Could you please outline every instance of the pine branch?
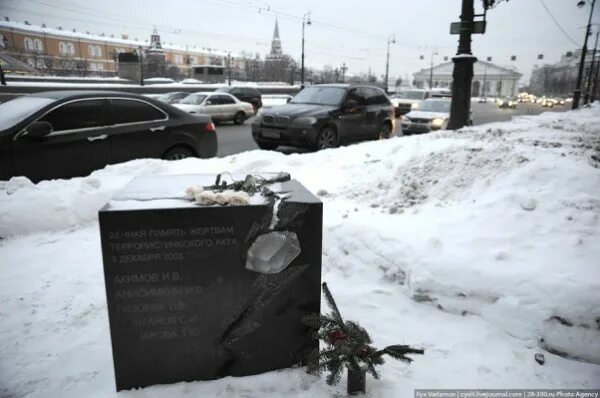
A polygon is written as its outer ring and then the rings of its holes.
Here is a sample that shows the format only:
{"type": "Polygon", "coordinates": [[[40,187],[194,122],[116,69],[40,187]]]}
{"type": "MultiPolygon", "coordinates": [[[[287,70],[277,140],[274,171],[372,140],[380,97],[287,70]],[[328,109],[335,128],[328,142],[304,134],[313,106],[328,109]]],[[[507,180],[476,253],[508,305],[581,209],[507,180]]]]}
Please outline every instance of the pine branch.
{"type": "Polygon", "coordinates": [[[328,369],[331,373],[327,376],[326,381],[328,385],[334,385],[339,383],[342,374],[343,366],[343,361],[339,359],[329,361],[328,369]]]}
{"type": "Polygon", "coordinates": [[[376,370],[373,364],[369,363],[367,366],[367,369],[372,375],[375,379],[379,379],[379,374],[376,370]]]}
{"type": "Polygon", "coordinates": [[[315,313],[310,313],[312,314],[305,315],[302,319],[302,323],[310,328],[318,330],[321,326],[321,317],[320,315],[315,313]]]}
{"type": "Polygon", "coordinates": [[[373,356],[381,356],[385,354],[390,356],[395,359],[401,360],[405,362],[409,362],[409,363],[413,361],[413,359],[406,356],[406,355],[411,354],[417,354],[424,355],[424,349],[419,349],[413,348],[407,345],[392,345],[385,348],[374,353],[373,356]]]}
{"type": "Polygon", "coordinates": [[[327,302],[329,306],[332,310],[333,311],[334,319],[341,324],[341,326],[342,330],[346,331],[345,328],[343,319],[335,302],[332,295],[327,286],[326,282],[323,282],[322,285],[324,295],[327,302]]]}

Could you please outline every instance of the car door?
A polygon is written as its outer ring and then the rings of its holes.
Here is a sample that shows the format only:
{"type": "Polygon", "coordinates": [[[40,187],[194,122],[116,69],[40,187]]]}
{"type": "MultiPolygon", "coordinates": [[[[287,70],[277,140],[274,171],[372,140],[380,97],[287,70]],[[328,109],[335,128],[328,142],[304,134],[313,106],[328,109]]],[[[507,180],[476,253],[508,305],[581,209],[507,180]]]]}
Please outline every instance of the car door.
{"type": "Polygon", "coordinates": [[[235,100],[232,96],[226,95],[219,95],[220,104],[223,120],[233,120],[234,115],[240,110],[240,108],[235,100]]]}
{"type": "Polygon", "coordinates": [[[110,163],[113,164],[141,158],[159,158],[166,151],[167,135],[170,131],[168,115],[156,106],[141,99],[127,98],[109,98],[108,111],[110,123],[110,163]]]}
{"type": "Polygon", "coordinates": [[[384,96],[383,92],[380,93],[377,89],[369,87],[361,88],[366,98],[366,113],[364,123],[361,129],[361,139],[371,139],[378,134],[380,123],[379,121],[382,108],[380,97],[384,96]]]}
{"type": "Polygon", "coordinates": [[[218,121],[222,120],[222,111],[221,113],[219,94],[214,94],[207,97],[202,105],[202,113],[210,116],[213,121],[218,121]]]}
{"type": "Polygon", "coordinates": [[[25,175],[33,181],[46,179],[65,178],[88,175],[93,171],[102,168],[108,164],[109,159],[110,145],[108,139],[109,129],[106,117],[106,98],[90,98],[69,101],[51,110],[37,120],[50,123],[53,131],[47,136],[38,138],[28,137],[25,132],[16,135],[12,147],[12,156],[15,175],[25,175]]]}
{"type": "Polygon", "coordinates": [[[339,137],[342,142],[349,142],[359,140],[362,134],[363,126],[365,122],[367,113],[366,100],[364,93],[360,88],[352,88],[349,92],[344,102],[344,104],[348,103],[348,101],[354,101],[357,105],[351,109],[344,109],[346,105],[342,106],[342,111],[339,117],[340,123],[340,131],[339,137]]]}

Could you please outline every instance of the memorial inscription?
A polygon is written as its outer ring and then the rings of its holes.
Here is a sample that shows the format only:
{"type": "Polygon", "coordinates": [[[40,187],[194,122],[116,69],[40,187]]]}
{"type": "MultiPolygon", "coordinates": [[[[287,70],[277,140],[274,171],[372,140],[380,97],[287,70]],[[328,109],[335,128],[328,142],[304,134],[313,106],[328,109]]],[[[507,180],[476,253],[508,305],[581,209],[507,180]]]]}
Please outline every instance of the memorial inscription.
{"type": "Polygon", "coordinates": [[[188,185],[201,183],[207,186],[214,175],[138,177],[99,212],[106,289],[117,390],[172,382],[215,379],[229,375],[238,376],[254,374],[300,364],[317,343],[300,321],[305,314],[320,311],[320,292],[322,217],[322,203],[294,180],[273,187],[284,197],[278,201],[268,200],[246,206],[199,206],[184,199],[177,199],[188,185]]]}

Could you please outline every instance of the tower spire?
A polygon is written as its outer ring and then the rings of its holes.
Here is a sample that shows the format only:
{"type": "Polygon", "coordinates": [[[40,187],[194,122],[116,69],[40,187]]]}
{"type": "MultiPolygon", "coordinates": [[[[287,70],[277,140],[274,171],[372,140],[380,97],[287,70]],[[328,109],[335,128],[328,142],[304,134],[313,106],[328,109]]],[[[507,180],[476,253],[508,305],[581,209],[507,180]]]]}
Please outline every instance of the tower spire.
{"type": "Polygon", "coordinates": [[[273,40],[279,40],[280,38],[279,34],[278,21],[277,16],[276,18],[274,31],[273,40]]]}
{"type": "Polygon", "coordinates": [[[276,17],[274,32],[271,47],[270,57],[280,57],[283,55],[280,38],[279,33],[278,21],[276,17]]]}

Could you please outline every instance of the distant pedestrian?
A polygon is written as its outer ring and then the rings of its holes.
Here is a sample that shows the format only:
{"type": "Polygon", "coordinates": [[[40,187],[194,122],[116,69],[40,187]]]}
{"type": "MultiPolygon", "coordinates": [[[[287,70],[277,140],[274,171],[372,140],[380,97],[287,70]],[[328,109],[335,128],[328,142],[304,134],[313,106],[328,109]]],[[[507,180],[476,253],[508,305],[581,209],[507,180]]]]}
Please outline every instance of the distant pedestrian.
{"type": "Polygon", "coordinates": [[[4,86],[6,86],[6,82],[4,72],[2,68],[2,66],[0,63],[0,84],[4,86]]]}

